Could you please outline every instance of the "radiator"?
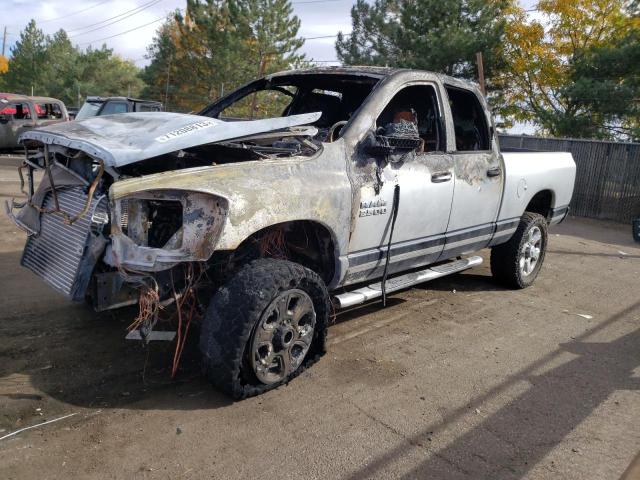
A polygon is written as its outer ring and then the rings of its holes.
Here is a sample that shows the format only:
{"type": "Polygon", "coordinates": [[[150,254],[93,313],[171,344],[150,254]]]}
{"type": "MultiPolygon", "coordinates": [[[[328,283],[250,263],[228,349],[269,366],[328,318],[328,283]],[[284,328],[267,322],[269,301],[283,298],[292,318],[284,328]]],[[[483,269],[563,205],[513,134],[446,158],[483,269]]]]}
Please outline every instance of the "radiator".
{"type": "MultiPolygon", "coordinates": [[[[88,255],[87,248],[91,234],[92,218],[98,218],[100,223],[104,223],[107,213],[107,205],[106,196],[92,199],[91,206],[86,214],[71,225],[66,224],[62,215],[57,213],[40,214],[40,229],[39,233],[28,238],[22,257],[22,265],[29,269],[43,279],[54,288],[70,298],[77,300],[77,283],[83,261],[88,255]]],[[[56,189],[60,209],[72,216],[79,214],[84,207],[87,197],[83,187],[71,187],[56,189]]],[[[45,197],[43,204],[43,209],[51,209],[55,207],[52,193],[48,193],[45,197]]]]}

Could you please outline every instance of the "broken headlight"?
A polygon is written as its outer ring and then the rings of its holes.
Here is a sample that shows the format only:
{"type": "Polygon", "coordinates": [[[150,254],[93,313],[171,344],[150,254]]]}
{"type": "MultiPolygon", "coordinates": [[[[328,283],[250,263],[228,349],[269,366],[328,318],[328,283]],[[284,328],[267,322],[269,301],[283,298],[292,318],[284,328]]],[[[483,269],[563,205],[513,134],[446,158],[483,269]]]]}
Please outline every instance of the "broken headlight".
{"type": "Polygon", "coordinates": [[[184,191],[163,190],[141,192],[113,201],[111,211],[111,230],[113,262],[127,267],[148,270],[162,270],[181,262],[207,260],[213,252],[226,217],[227,204],[225,199],[207,194],[184,191]]]}

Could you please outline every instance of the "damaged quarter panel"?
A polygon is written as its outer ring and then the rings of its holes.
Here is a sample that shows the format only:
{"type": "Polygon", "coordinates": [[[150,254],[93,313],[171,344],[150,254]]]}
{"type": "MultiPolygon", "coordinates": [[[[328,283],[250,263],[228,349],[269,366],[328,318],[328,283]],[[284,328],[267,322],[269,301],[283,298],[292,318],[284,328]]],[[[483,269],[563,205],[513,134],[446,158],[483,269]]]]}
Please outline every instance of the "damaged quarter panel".
{"type": "Polygon", "coordinates": [[[186,169],[161,173],[117,182],[112,185],[110,193],[115,225],[122,214],[123,200],[133,198],[164,198],[160,192],[171,191],[176,199],[181,191],[185,202],[190,201],[193,207],[190,211],[185,210],[185,239],[188,229],[205,227],[199,234],[192,236],[186,249],[169,252],[138,245],[119,231],[112,235],[114,252],[123,265],[146,269],[163,269],[178,261],[195,260],[206,260],[214,250],[233,250],[252,234],[268,225],[297,220],[315,221],[327,227],[332,234],[338,257],[346,251],[349,235],[351,200],[351,186],[347,175],[343,140],[323,145],[323,149],[311,158],[294,157],[283,160],[264,160],[186,169]]]}

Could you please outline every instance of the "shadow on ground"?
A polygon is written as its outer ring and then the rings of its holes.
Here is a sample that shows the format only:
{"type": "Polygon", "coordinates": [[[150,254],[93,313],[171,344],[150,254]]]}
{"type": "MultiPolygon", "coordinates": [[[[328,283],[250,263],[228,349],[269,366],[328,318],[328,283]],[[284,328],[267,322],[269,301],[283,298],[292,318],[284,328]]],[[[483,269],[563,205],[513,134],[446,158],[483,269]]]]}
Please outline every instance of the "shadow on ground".
{"type": "Polygon", "coordinates": [[[408,446],[427,449],[429,457],[402,478],[440,478],[433,473],[441,471],[442,461],[449,465],[456,474],[447,473],[446,478],[489,478],[493,480],[521,478],[553,449],[616,390],[640,389],[640,379],[633,377],[634,369],[640,366],[640,328],[610,342],[602,343],[584,342],[587,338],[616,322],[640,312],[640,301],[622,310],[569,343],[559,344],[558,349],[535,362],[482,395],[471,400],[467,406],[459,408],[444,416],[440,422],[429,425],[416,435],[406,438],[406,442],[380,456],[348,478],[352,480],[364,478],[376,478],[406,454],[408,446]],[[488,400],[522,381],[530,385],[525,392],[440,450],[430,449],[429,442],[442,431],[488,400]],[[537,374],[562,353],[572,354],[573,359],[537,374]]]}
{"type": "MultiPolygon", "coordinates": [[[[72,304],[25,269],[18,267],[21,252],[0,253],[0,266],[11,273],[5,288],[0,290],[0,301],[14,306],[0,312],[0,399],[25,400],[12,417],[18,417],[22,409],[30,409],[41,396],[38,391],[62,403],[84,407],[99,408],[184,409],[221,407],[231,403],[228,399],[214,390],[201,375],[197,343],[198,331],[192,330],[181,363],[181,367],[175,380],[170,380],[170,368],[174,350],[174,343],[154,342],[146,349],[138,342],[124,340],[126,328],[137,313],[137,308],[129,308],[113,312],[97,313],[84,304],[72,304]],[[13,376],[17,374],[22,382],[26,377],[36,392],[11,388],[13,376]],[[175,401],[175,395],[181,396],[180,401],[175,401]]],[[[440,290],[478,291],[500,289],[487,276],[467,274],[447,277],[416,288],[440,290]]],[[[380,310],[381,302],[372,302],[335,315],[334,324],[347,322],[380,310]]],[[[388,307],[399,306],[406,302],[403,298],[388,296],[388,307]]],[[[172,329],[168,325],[160,329],[172,329]]]]}

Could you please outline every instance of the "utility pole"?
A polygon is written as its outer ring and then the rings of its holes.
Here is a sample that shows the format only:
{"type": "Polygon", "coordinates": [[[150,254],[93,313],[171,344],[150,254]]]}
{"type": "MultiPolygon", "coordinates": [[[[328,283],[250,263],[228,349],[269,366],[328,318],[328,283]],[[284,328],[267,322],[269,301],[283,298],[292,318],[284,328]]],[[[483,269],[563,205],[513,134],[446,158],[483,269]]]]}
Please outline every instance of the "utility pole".
{"type": "MultiPolygon", "coordinates": [[[[258,73],[258,78],[262,78],[266,69],[267,59],[267,53],[263,54],[265,55],[260,54],[260,59],[258,73]]],[[[253,120],[256,111],[257,105],[257,92],[254,91],[251,104],[250,119],[253,120]]]]}
{"type": "Polygon", "coordinates": [[[486,96],[485,79],[484,74],[483,61],[483,57],[482,52],[477,52],[476,55],[476,59],[478,71],[478,79],[480,87],[482,94],[486,96]]]}
{"type": "Polygon", "coordinates": [[[7,28],[8,27],[4,26],[3,40],[2,47],[2,56],[5,56],[5,50],[7,34],[7,28]]]}
{"type": "Polygon", "coordinates": [[[168,95],[169,91],[170,73],[170,68],[171,58],[169,58],[167,68],[167,76],[165,94],[164,110],[167,111],[168,109],[168,95]]]}

